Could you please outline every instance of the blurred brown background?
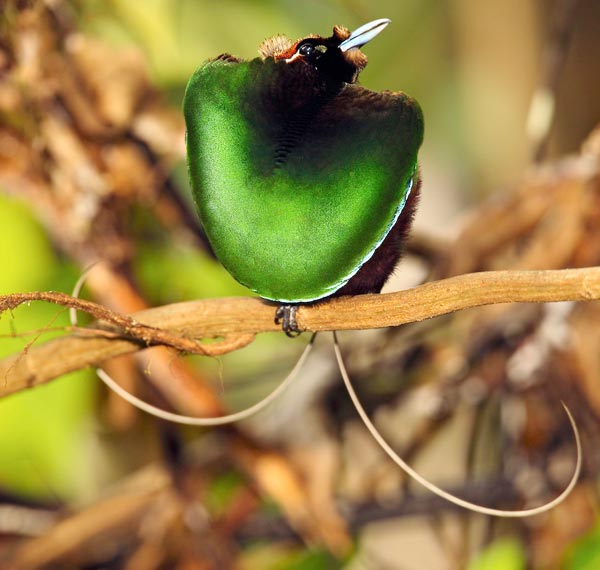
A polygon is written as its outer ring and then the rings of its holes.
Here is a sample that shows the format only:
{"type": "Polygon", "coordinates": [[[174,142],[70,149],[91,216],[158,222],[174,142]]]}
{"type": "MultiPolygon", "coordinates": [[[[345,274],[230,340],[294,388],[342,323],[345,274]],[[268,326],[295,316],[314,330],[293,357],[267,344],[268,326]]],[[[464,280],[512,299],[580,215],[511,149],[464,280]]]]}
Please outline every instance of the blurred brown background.
{"type": "MultiPolygon", "coordinates": [[[[179,107],[187,79],[201,61],[227,51],[251,59],[263,38],[280,32],[294,38],[329,31],[333,23],[354,27],[381,16],[393,19],[390,27],[365,50],[371,61],[360,80],[368,88],[404,90],[420,100],[427,121],[421,162],[424,186],[414,239],[390,289],[466,272],[493,269],[546,269],[600,265],[600,134],[590,135],[600,120],[600,4],[596,0],[458,1],[223,1],[193,0],[27,1],[0,1],[0,293],[71,289],[85,267],[102,260],[90,273],[84,295],[123,313],[192,298],[248,294],[212,258],[191,207],[184,161],[184,128],[179,107]]],[[[346,334],[341,337],[352,375],[371,416],[394,447],[432,480],[476,502],[501,508],[522,508],[556,496],[567,482],[573,467],[573,439],[559,400],[571,406],[583,434],[585,459],[582,480],[568,501],[551,513],[525,521],[505,521],[460,512],[409,483],[370,440],[340,386],[328,338],[323,337],[296,385],[257,419],[226,430],[181,429],[140,414],[101,387],[92,371],[83,371],[0,401],[0,568],[166,568],[315,569],[328,568],[509,570],[600,567],[597,485],[599,468],[600,366],[597,303],[483,308],[395,330],[346,334]]],[[[270,391],[291,367],[306,340],[291,341],[280,334],[262,335],[249,347],[220,359],[184,359],[163,348],[109,362],[105,367],[125,386],[148,401],[184,413],[208,415],[245,407],[270,391]]],[[[0,354],[11,354],[64,332],[66,313],[54,306],[32,304],[0,318],[0,354]]]]}

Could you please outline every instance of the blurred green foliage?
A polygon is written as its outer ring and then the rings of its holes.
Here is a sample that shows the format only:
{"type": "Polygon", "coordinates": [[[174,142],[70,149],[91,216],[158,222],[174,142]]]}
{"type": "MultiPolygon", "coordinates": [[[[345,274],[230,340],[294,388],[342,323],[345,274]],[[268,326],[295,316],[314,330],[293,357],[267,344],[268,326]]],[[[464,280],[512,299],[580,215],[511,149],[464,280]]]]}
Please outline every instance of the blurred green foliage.
{"type": "MultiPolygon", "coordinates": [[[[93,484],[89,448],[91,434],[89,417],[93,401],[94,386],[88,371],[81,371],[30,392],[23,392],[0,402],[0,487],[33,496],[80,497],[93,484]]],[[[2,254],[0,270],[0,294],[35,290],[60,289],[69,290],[77,279],[75,269],[57,258],[43,230],[23,204],[0,194],[0,250],[2,254]]],[[[67,312],[50,304],[36,303],[0,315],[0,357],[21,351],[27,343],[37,338],[48,339],[60,331],[50,332],[22,337],[11,337],[27,331],[51,327],[61,328],[68,325],[67,312]]]]}
{"type": "Polygon", "coordinates": [[[329,553],[321,550],[312,549],[296,553],[276,563],[272,566],[273,570],[331,570],[342,567],[340,561],[336,561],[329,553]]]}
{"type": "Polygon", "coordinates": [[[566,570],[597,570],[600,566],[600,522],[599,520],[594,529],[573,544],[565,557],[565,561],[562,567],[566,570]]]}
{"type": "Polygon", "coordinates": [[[380,63],[372,66],[381,67],[394,56],[405,60],[409,53],[403,54],[396,49],[408,48],[420,33],[414,23],[436,15],[442,7],[439,3],[419,0],[408,0],[400,4],[387,0],[366,4],[362,2],[309,0],[301,3],[285,0],[260,0],[248,2],[237,0],[226,0],[219,2],[203,0],[152,0],[142,3],[125,0],[112,0],[106,2],[96,1],[82,3],[84,26],[89,30],[118,42],[133,41],[145,50],[157,81],[163,85],[185,83],[190,75],[203,60],[225,51],[248,58],[257,56],[257,45],[263,38],[279,33],[295,38],[311,33],[329,33],[333,24],[342,24],[352,28],[377,17],[388,17],[395,21],[394,42],[395,50],[381,61],[381,54],[387,50],[385,44],[369,50],[380,63]]]}
{"type": "Polygon", "coordinates": [[[240,567],[243,570],[263,570],[267,568],[270,570],[336,570],[344,567],[344,563],[339,560],[335,560],[330,554],[325,551],[317,549],[307,549],[303,550],[287,547],[268,545],[270,544],[261,544],[248,548],[245,552],[240,567]]]}
{"type": "Polygon", "coordinates": [[[522,545],[518,540],[511,538],[503,538],[495,541],[473,560],[468,566],[468,570],[525,570],[526,566],[526,556],[525,551],[522,545]]]}

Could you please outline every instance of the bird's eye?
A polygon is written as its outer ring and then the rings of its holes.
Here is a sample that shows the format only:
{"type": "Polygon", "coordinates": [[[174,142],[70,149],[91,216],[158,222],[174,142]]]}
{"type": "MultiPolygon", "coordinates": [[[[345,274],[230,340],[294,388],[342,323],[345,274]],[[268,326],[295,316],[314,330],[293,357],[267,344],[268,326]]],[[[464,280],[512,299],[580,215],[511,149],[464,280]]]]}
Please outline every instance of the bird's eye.
{"type": "Polygon", "coordinates": [[[306,57],[310,57],[314,56],[316,51],[314,46],[310,44],[302,44],[298,50],[299,54],[306,57]]]}

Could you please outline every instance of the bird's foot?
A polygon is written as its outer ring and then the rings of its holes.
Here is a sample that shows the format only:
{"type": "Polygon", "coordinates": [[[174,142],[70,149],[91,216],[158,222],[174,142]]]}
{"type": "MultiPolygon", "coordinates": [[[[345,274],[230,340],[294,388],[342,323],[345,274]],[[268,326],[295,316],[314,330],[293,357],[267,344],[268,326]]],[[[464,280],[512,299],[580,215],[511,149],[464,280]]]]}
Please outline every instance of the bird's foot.
{"type": "Polygon", "coordinates": [[[299,330],[296,315],[299,306],[295,304],[283,304],[278,307],[274,319],[275,324],[281,324],[283,332],[289,337],[292,338],[296,337],[301,334],[302,330],[299,330]]]}

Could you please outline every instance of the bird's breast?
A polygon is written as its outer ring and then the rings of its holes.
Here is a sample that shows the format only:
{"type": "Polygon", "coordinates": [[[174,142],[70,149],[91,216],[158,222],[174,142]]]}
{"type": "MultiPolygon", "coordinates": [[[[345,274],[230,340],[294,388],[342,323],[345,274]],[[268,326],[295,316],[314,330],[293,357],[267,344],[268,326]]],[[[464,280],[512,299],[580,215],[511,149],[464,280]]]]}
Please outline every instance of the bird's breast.
{"type": "Polygon", "coordinates": [[[218,258],[239,281],[262,296],[279,301],[309,301],[332,294],[344,284],[372,254],[402,210],[415,169],[417,152],[422,136],[422,120],[417,104],[403,96],[376,94],[357,86],[346,86],[336,91],[306,87],[316,98],[303,102],[285,97],[294,81],[288,65],[270,60],[239,63],[212,62],[199,70],[192,78],[186,92],[184,107],[187,126],[188,163],[193,192],[204,228],[218,258]]]}

